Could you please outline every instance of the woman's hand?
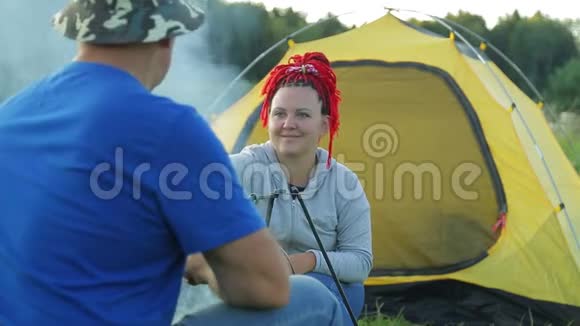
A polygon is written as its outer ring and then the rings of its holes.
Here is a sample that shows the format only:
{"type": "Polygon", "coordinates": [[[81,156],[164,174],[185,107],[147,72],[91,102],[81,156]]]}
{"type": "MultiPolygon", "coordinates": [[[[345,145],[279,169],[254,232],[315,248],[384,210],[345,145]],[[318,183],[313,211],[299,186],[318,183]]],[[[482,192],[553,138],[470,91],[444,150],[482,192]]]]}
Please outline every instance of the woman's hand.
{"type": "Polygon", "coordinates": [[[292,264],[295,274],[304,274],[312,271],[316,265],[316,256],[311,252],[306,252],[304,253],[293,254],[289,256],[291,264],[292,264]]]}

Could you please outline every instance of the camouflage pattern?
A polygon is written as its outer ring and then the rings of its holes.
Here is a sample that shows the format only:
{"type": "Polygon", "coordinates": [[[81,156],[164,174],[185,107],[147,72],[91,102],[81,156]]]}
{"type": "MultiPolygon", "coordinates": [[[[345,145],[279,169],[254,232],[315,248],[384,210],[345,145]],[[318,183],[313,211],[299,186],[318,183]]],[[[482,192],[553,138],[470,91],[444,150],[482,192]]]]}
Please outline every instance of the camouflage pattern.
{"type": "Polygon", "coordinates": [[[76,41],[97,44],[119,44],[155,42],[165,38],[181,35],[195,30],[204,22],[204,15],[202,11],[187,0],[74,0],[65,8],[54,16],[52,22],[54,28],[65,36],[76,41]]]}

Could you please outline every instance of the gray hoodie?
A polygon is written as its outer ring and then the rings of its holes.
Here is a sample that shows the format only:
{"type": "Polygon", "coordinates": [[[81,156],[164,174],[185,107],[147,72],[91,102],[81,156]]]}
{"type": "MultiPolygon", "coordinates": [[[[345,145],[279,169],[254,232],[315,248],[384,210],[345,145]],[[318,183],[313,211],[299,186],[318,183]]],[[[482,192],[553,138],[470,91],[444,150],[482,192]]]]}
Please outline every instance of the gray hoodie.
{"type": "MultiPolygon", "coordinates": [[[[301,193],[303,199],[338,278],[343,282],[363,282],[369,275],[373,262],[372,252],[370,206],[363,189],[356,175],[344,165],[332,159],[330,169],[326,168],[328,152],[320,147],[317,151],[318,164],[307,186],[301,193]]],[[[238,177],[248,196],[254,198],[259,211],[265,219],[270,195],[276,192],[281,194],[274,201],[271,218],[268,222],[270,230],[282,247],[290,254],[309,251],[314,253],[316,257],[315,272],[331,275],[306,218],[298,199],[293,198],[290,192],[286,176],[270,142],[247,146],[239,153],[230,156],[238,177]]]]}

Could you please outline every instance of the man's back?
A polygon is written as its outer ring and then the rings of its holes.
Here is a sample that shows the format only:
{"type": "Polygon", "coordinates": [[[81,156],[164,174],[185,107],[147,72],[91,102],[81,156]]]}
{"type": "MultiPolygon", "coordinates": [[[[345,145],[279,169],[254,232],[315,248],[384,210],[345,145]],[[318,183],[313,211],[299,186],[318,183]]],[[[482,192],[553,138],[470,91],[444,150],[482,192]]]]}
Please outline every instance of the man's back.
{"type": "MultiPolygon", "coordinates": [[[[241,216],[213,211],[215,220],[226,224],[229,218],[240,220],[240,228],[233,233],[221,235],[202,233],[213,226],[212,216],[206,216],[203,209],[211,206],[200,188],[199,171],[212,162],[204,162],[204,157],[216,159],[223,167],[230,168],[214,138],[205,139],[209,131],[203,120],[190,109],[153,95],[128,73],[106,65],[75,62],[63,70],[35,84],[0,107],[0,242],[0,261],[3,271],[0,275],[0,324],[33,324],[40,321],[67,321],[82,325],[111,323],[148,325],[168,324],[173,314],[186,254],[207,249],[264,227],[245,202],[238,200],[241,216]],[[210,142],[197,147],[194,139],[197,134],[201,142],[210,142]],[[205,155],[205,146],[218,155],[205,155]]],[[[222,176],[203,179],[208,189],[225,181],[222,176]]],[[[233,199],[242,198],[241,191],[235,184],[233,199]]]]}

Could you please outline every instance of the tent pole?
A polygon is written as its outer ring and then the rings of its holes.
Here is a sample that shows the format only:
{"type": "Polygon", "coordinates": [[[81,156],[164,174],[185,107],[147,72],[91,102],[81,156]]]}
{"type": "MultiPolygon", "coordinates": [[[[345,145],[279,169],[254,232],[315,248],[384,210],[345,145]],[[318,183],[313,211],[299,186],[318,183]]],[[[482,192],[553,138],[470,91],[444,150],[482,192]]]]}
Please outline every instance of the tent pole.
{"type": "Polygon", "coordinates": [[[281,39],[276,43],[256,57],[248,66],[236,76],[216,98],[210,105],[208,108],[208,112],[212,113],[215,112],[216,107],[225,97],[231,90],[234,86],[245,74],[267,55],[278,47],[285,42],[311,28],[320,24],[339,17],[346,14],[352,13],[353,12],[348,12],[339,15],[333,16],[329,16],[316,22],[312,23],[301,28],[281,39]]]}
{"type": "MultiPolygon", "coordinates": [[[[545,99],[529,79],[514,62],[505,55],[505,54],[486,39],[478,34],[460,24],[445,18],[440,18],[447,23],[466,32],[470,35],[478,39],[479,41],[484,43],[488,46],[506,62],[507,62],[509,66],[513,68],[518,74],[526,83],[530,88],[539,101],[546,105],[545,99]]],[[[566,144],[572,152],[573,154],[577,154],[574,148],[573,143],[570,136],[562,127],[558,125],[558,130],[559,128],[561,133],[565,138],[566,144]]],[[[555,120],[558,118],[550,109],[545,110],[551,118],[555,120]]]]}
{"type": "MultiPolygon", "coordinates": [[[[405,11],[413,12],[425,15],[430,17],[446,28],[451,32],[455,33],[472,51],[491,73],[502,89],[507,97],[509,98],[512,104],[511,109],[515,111],[522,122],[528,135],[532,141],[545,169],[556,194],[559,204],[564,204],[560,192],[554,179],[553,175],[535,138],[529,126],[518,107],[515,100],[508,91],[495,72],[491,68],[487,62],[473,46],[464,38],[462,34],[457,32],[443,20],[436,16],[412,10],[397,9],[389,8],[390,10],[405,11]]],[[[574,238],[577,249],[580,249],[580,241],[576,232],[574,225],[571,220],[565,205],[562,209],[574,238]]]]}
{"type": "MultiPolygon", "coordinates": [[[[434,19],[436,18],[446,22],[446,23],[458,28],[479,40],[479,41],[484,43],[488,46],[505,61],[508,65],[514,69],[530,88],[539,101],[546,105],[545,99],[529,79],[515,63],[493,44],[483,37],[464,26],[458,23],[448,19],[435,16],[417,11],[411,10],[388,8],[388,10],[410,11],[413,12],[428,16],[434,19]]],[[[578,154],[575,150],[570,136],[559,124],[557,127],[563,136],[567,147],[574,154],[578,154]]],[[[552,110],[548,108],[546,111],[550,118],[556,120],[557,118],[552,110]]],[[[449,29],[451,27],[445,26],[449,29]]]]}

